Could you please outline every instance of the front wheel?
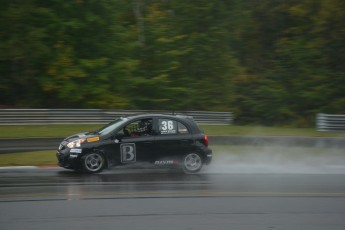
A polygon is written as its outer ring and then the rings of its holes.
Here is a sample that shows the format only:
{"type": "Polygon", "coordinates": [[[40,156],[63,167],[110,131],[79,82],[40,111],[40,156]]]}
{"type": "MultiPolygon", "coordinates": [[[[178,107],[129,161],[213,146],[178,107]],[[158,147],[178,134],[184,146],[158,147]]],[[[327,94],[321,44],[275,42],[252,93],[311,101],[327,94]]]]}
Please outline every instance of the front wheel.
{"type": "Polygon", "coordinates": [[[98,173],[102,171],[105,164],[105,160],[102,154],[98,153],[89,153],[82,157],[82,167],[85,172],[90,173],[98,173]]]}
{"type": "Polygon", "coordinates": [[[203,162],[203,161],[200,155],[196,153],[189,153],[183,157],[182,167],[184,172],[187,173],[194,173],[198,172],[202,168],[203,162]]]}

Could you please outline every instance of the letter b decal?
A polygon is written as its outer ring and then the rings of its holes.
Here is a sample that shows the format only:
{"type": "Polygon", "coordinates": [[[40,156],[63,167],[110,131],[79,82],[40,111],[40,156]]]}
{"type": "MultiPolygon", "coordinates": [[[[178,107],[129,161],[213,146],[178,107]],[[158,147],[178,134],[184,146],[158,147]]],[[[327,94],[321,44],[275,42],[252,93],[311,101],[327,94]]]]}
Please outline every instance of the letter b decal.
{"type": "Polygon", "coordinates": [[[121,147],[121,162],[124,163],[136,162],[136,151],[135,144],[133,143],[129,144],[121,144],[120,149],[121,147]]]}

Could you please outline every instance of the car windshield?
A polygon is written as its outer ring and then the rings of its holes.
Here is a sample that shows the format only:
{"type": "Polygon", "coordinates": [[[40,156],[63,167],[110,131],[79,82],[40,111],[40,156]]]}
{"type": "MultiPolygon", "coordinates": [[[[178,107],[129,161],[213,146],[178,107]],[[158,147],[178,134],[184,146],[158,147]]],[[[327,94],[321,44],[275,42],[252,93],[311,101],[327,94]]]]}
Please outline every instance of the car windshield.
{"type": "Polygon", "coordinates": [[[112,132],[120,126],[129,119],[124,118],[120,118],[118,119],[117,119],[113,121],[101,128],[102,129],[97,130],[97,133],[102,136],[107,135],[112,132]]]}

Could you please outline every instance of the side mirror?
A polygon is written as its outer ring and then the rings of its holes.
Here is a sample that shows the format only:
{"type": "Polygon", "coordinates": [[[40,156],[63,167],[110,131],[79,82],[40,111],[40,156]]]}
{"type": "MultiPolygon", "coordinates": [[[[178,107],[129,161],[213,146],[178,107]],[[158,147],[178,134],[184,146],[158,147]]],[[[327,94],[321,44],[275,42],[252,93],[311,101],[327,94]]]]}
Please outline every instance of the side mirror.
{"type": "Polygon", "coordinates": [[[116,135],[115,133],[114,139],[117,139],[121,141],[125,136],[123,133],[117,133],[116,135]]]}

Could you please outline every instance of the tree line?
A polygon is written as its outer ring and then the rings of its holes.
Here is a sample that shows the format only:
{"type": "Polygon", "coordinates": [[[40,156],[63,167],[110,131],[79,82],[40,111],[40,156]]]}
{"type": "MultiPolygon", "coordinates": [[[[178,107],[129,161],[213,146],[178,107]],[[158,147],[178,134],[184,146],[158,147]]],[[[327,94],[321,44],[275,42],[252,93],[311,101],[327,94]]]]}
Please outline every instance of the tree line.
{"type": "Polygon", "coordinates": [[[51,0],[1,0],[0,41],[0,106],[4,108],[94,108],[117,109],[184,110],[234,111],[236,124],[248,124],[311,126],[314,122],[316,112],[345,114],[345,1],[341,0],[179,0],[73,0],[69,1],[51,0]]]}

